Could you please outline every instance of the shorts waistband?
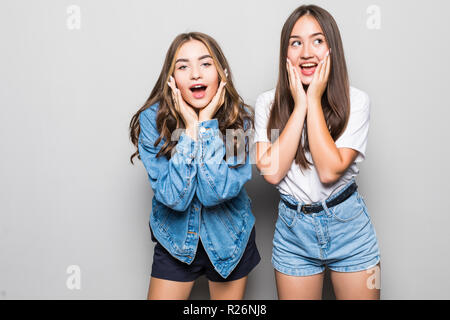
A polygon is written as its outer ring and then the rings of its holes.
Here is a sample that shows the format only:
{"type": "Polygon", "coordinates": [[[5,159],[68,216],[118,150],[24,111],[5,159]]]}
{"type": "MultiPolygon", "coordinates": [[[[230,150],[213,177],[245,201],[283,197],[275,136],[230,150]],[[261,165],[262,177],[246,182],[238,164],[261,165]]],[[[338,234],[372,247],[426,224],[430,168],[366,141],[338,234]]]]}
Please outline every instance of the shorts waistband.
{"type": "MultiPolygon", "coordinates": [[[[355,181],[354,181],[342,190],[340,190],[338,195],[330,200],[327,200],[325,203],[328,208],[335,206],[346,200],[348,198],[356,191],[358,187],[355,181]]],[[[300,205],[302,204],[295,205],[289,202],[281,197],[281,199],[285,204],[288,207],[294,210],[298,210],[298,207],[301,206],[300,211],[306,214],[317,213],[325,209],[322,204],[308,204],[300,205]]]]}

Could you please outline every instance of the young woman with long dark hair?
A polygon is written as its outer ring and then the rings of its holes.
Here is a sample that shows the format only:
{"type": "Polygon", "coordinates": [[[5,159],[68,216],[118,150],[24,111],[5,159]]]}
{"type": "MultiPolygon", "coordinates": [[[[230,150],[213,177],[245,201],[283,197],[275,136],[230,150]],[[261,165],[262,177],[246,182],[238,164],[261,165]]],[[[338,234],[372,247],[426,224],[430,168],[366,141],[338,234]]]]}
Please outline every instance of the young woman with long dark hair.
{"type": "Polygon", "coordinates": [[[321,299],[324,272],[326,265],[331,271],[331,278],[337,299],[379,299],[380,293],[379,287],[373,285],[373,277],[379,277],[380,255],[375,230],[362,196],[358,191],[355,179],[359,171],[356,165],[365,158],[369,123],[369,99],[367,93],[350,86],[340,33],[335,20],[326,10],[314,5],[306,5],[298,8],[289,16],[282,29],[280,48],[279,75],[276,88],[260,95],[255,106],[255,123],[257,150],[257,166],[268,182],[277,186],[281,197],[273,242],[272,263],[274,267],[279,299],[321,299]]]}

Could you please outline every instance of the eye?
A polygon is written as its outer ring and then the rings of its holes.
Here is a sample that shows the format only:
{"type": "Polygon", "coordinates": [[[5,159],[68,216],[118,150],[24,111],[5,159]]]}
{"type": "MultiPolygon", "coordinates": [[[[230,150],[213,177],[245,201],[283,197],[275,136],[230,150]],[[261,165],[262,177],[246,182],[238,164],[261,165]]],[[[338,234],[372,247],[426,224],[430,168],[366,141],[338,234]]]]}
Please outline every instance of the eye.
{"type": "Polygon", "coordinates": [[[318,44],[316,45],[321,44],[324,42],[322,39],[321,39],[315,39],[314,42],[314,44],[318,44]]]}
{"type": "Polygon", "coordinates": [[[186,65],[182,65],[177,68],[179,70],[183,70],[187,68],[187,66],[186,65]]]}
{"type": "Polygon", "coordinates": [[[211,63],[207,62],[205,63],[203,63],[202,66],[208,67],[212,65],[211,63]]]}
{"type": "Polygon", "coordinates": [[[297,40],[296,40],[292,42],[291,45],[291,46],[296,47],[301,45],[301,42],[297,40]]]}

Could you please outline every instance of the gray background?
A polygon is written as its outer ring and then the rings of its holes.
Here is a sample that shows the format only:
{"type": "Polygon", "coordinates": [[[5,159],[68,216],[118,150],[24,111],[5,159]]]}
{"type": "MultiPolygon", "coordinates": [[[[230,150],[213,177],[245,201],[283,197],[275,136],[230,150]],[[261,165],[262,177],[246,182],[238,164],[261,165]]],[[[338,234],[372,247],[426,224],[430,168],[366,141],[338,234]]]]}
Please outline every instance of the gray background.
{"type": "MultiPolygon", "coordinates": [[[[135,150],[128,138],[128,127],[131,117],[146,100],[159,74],[167,48],[178,32],[201,31],[212,35],[220,44],[231,66],[238,91],[253,106],[258,94],[273,87],[276,83],[280,32],[285,19],[303,1],[86,1],[22,1],[2,0],[0,14],[0,164],[0,299],[146,299],[153,251],[148,225],[153,194],[143,164],[130,165],[129,157],[135,150]],[[81,8],[81,30],[68,30],[66,8],[73,4],[81,8]],[[69,290],[66,285],[70,264],[81,268],[81,290],[69,290]]],[[[313,1],[328,10],[337,20],[343,39],[352,85],[367,92],[372,102],[367,160],[360,165],[359,187],[365,198],[377,232],[382,258],[382,299],[449,299],[450,274],[448,188],[448,118],[449,28],[449,1],[313,1]],[[366,11],[371,4],[381,8],[381,30],[371,30],[365,25],[370,16],[366,11]]],[[[246,299],[276,299],[274,275],[270,260],[278,197],[275,189],[263,180],[254,166],[253,179],[246,185],[257,221],[257,243],[263,260],[249,277],[246,299]]],[[[195,285],[191,299],[208,299],[207,281],[203,277],[195,285]]],[[[331,285],[327,278],[323,298],[334,298],[331,285]]]]}

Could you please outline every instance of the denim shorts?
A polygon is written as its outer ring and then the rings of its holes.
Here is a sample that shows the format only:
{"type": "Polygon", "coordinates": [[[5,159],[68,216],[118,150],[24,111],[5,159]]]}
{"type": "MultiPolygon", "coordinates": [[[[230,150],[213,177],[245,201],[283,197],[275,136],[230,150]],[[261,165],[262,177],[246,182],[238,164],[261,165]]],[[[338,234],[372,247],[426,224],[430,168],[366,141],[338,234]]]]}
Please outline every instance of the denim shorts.
{"type": "Polygon", "coordinates": [[[355,180],[353,179],[344,188],[323,201],[314,203],[312,205],[321,204],[323,208],[321,212],[304,214],[301,210],[301,206],[292,196],[281,194],[282,199],[298,206],[297,210],[291,209],[281,199],[278,206],[279,212],[276,224],[273,242],[272,263],[276,270],[287,275],[298,276],[309,276],[323,272],[326,266],[333,271],[342,272],[353,272],[366,270],[377,265],[380,260],[380,256],[376,233],[363,198],[356,190],[345,200],[337,205],[328,208],[325,202],[333,199],[343,192],[355,180]]]}
{"type": "Polygon", "coordinates": [[[227,278],[223,278],[219,273],[215,271],[214,267],[210,261],[200,239],[199,238],[197,251],[194,259],[190,265],[182,262],[172,256],[156,239],[152,233],[152,240],[156,242],[154,252],[151,276],[157,278],[175,281],[189,282],[195,280],[202,275],[205,275],[208,280],[216,282],[224,282],[237,280],[246,276],[254,269],[261,259],[259,252],[256,245],[255,236],[255,227],[253,227],[245,250],[239,262],[235,268],[227,278]]]}

